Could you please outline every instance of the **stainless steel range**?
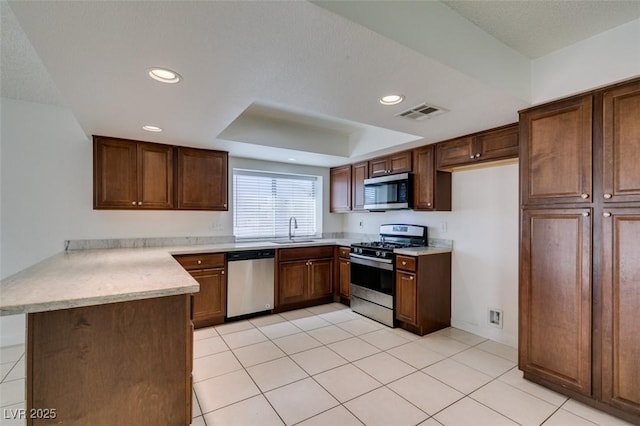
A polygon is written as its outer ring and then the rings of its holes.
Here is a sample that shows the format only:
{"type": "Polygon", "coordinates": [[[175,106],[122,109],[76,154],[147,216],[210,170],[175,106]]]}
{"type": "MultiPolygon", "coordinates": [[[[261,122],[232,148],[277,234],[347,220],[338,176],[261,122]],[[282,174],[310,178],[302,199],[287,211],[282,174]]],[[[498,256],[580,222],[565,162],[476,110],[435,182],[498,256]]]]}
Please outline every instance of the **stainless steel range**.
{"type": "Polygon", "coordinates": [[[416,225],[394,224],[380,225],[380,241],[375,241],[352,244],[350,250],[350,273],[351,277],[350,290],[350,305],[352,310],[382,323],[390,327],[394,327],[395,265],[395,259],[394,250],[400,248],[423,246],[427,246],[427,227],[416,225]]]}

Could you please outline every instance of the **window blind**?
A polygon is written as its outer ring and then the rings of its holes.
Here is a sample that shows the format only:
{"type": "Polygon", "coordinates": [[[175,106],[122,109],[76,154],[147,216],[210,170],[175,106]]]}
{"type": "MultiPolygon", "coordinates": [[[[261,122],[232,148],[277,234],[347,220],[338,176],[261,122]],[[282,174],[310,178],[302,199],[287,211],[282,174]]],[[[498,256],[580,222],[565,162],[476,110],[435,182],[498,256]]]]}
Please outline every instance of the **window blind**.
{"type": "Polygon", "coordinates": [[[233,169],[233,207],[234,237],[239,238],[271,238],[288,237],[290,217],[295,217],[299,228],[295,230],[295,236],[314,236],[316,232],[317,190],[318,176],[286,174],[239,169],[233,169]]]}

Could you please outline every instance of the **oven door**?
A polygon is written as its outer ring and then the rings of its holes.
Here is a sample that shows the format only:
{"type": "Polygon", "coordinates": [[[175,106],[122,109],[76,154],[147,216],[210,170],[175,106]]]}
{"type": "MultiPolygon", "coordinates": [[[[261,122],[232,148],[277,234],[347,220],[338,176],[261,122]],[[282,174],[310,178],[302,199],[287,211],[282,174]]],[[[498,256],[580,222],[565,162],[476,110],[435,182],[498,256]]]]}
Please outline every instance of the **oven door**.
{"type": "Polygon", "coordinates": [[[394,280],[393,261],[390,259],[379,259],[352,253],[350,255],[350,265],[351,283],[365,288],[392,296],[394,291],[393,284],[394,280]]]}

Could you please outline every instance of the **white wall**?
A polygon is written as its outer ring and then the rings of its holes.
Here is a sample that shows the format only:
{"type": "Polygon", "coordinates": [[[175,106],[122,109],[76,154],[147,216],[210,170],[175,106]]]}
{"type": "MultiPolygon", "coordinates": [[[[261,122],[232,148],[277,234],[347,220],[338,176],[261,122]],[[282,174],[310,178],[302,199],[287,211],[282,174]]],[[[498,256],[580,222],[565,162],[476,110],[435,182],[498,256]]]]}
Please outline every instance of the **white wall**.
{"type": "Polygon", "coordinates": [[[536,104],[570,95],[608,84],[640,75],[640,19],[635,20],[569,46],[532,61],[532,102],[536,104]]]}
{"type": "MultiPolygon", "coordinates": [[[[71,112],[65,108],[1,98],[0,171],[0,278],[6,277],[63,250],[65,239],[85,239],[186,236],[227,236],[232,234],[232,212],[156,211],[97,211],[92,209],[92,143],[81,130],[71,112]]],[[[229,167],[239,167],[322,175],[324,182],[323,201],[328,205],[328,169],[232,158],[229,167]]],[[[15,344],[24,341],[24,316],[0,317],[0,345],[15,344]]],[[[342,230],[342,217],[337,214],[324,213],[323,232],[338,232],[342,230]]]]}
{"type": "Polygon", "coordinates": [[[385,223],[409,223],[429,226],[429,237],[454,240],[452,259],[452,326],[513,346],[517,346],[518,305],[518,164],[512,164],[489,168],[454,172],[452,176],[452,212],[427,212],[399,211],[379,213],[350,213],[345,215],[345,231],[377,234],[379,225],[385,223]],[[503,330],[488,325],[487,312],[489,307],[503,310],[503,330]],[[442,222],[446,222],[447,231],[442,233],[442,222]]]}

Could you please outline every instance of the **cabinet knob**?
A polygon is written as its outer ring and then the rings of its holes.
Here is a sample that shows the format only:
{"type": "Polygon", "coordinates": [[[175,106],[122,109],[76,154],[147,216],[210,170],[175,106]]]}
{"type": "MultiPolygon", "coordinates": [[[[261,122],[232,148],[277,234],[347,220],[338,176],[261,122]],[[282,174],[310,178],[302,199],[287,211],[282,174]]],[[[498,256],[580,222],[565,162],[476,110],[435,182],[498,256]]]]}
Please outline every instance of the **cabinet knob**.
{"type": "Polygon", "coordinates": [[[476,156],[472,154],[470,157],[470,159],[474,159],[475,157],[476,156]]]}
{"type": "Polygon", "coordinates": [[[475,158],[480,158],[481,157],[481,153],[477,153],[475,156],[475,158]]]}
{"type": "Polygon", "coordinates": [[[588,212],[583,212],[582,215],[583,217],[587,217],[591,214],[588,212]]]}
{"type": "Polygon", "coordinates": [[[611,215],[611,213],[609,212],[604,212],[603,215],[605,217],[610,217],[611,215]]]}
{"type": "Polygon", "coordinates": [[[225,271],[223,271],[225,270],[221,271],[221,275],[225,275],[225,271]]]}
{"type": "Polygon", "coordinates": [[[226,203],[222,205],[224,206],[222,207],[227,208],[227,204],[226,203]]]}
{"type": "Polygon", "coordinates": [[[200,264],[198,265],[202,264],[202,261],[201,260],[197,260],[197,264],[200,264]]]}
{"type": "Polygon", "coordinates": [[[407,262],[406,264],[406,261],[402,261],[402,265],[405,266],[406,266],[407,262]]]}
{"type": "Polygon", "coordinates": [[[428,201],[427,206],[431,206],[433,204],[429,202],[428,201]]]}
{"type": "Polygon", "coordinates": [[[409,279],[412,280],[415,278],[412,276],[410,276],[409,279]]]}
{"type": "Polygon", "coordinates": [[[612,194],[608,193],[605,193],[604,195],[604,199],[610,199],[612,198],[612,194]]]}
{"type": "Polygon", "coordinates": [[[348,261],[345,263],[348,265],[351,263],[348,261]]]}
{"type": "Polygon", "coordinates": [[[138,204],[139,206],[143,204],[142,201],[138,201],[138,204]]]}
{"type": "Polygon", "coordinates": [[[587,199],[589,198],[589,194],[584,193],[579,196],[583,199],[587,199]]]}
{"type": "Polygon", "coordinates": [[[134,201],[132,201],[132,205],[134,205],[135,207],[136,203],[135,201],[134,201]]]}

